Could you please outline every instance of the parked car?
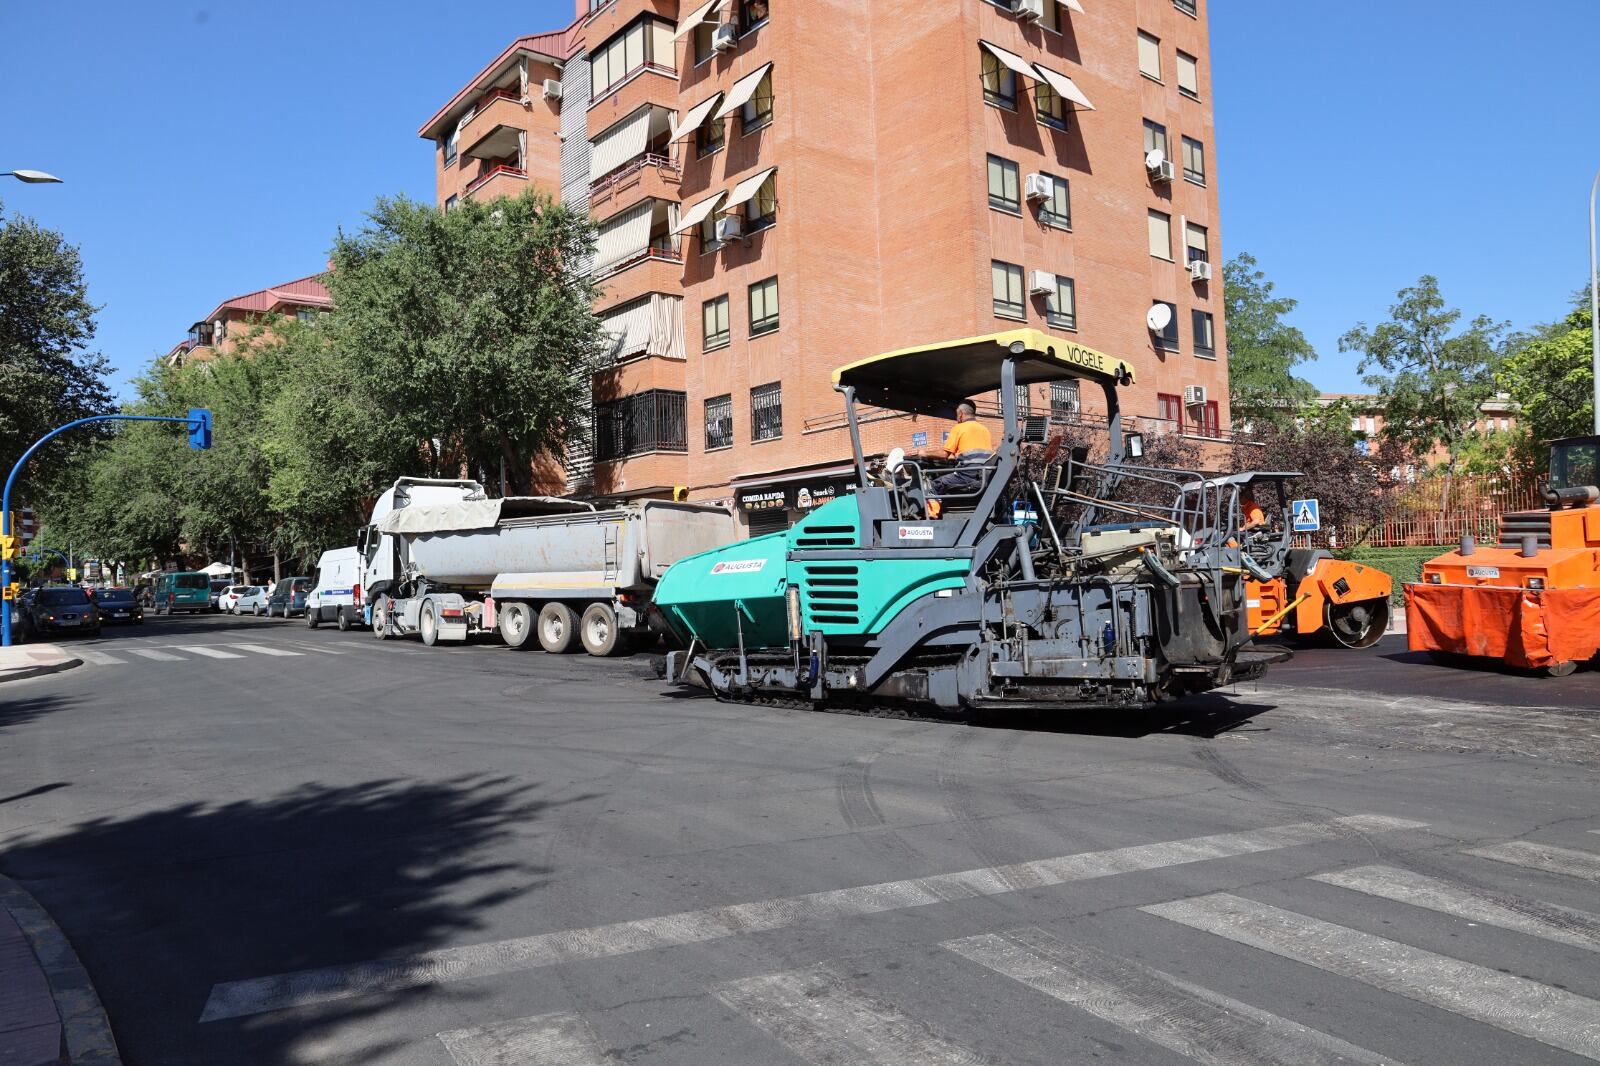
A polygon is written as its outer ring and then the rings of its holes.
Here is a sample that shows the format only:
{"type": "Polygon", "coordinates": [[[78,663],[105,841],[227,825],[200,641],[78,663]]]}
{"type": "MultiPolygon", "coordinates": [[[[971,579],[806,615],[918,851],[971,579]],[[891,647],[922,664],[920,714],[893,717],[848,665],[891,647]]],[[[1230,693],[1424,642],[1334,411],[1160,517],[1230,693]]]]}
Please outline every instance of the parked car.
{"type": "Polygon", "coordinates": [[[231,613],[238,615],[248,613],[259,617],[265,610],[268,599],[268,590],[261,586],[244,586],[242,591],[235,597],[231,606],[231,613]]]}
{"type": "Polygon", "coordinates": [[[174,572],[162,574],[157,580],[154,595],[154,609],[156,614],[172,614],[178,611],[199,612],[208,610],[211,606],[209,578],[202,572],[174,572]]]}
{"type": "Polygon", "coordinates": [[[239,595],[251,586],[236,584],[227,587],[218,598],[217,605],[218,610],[222,612],[231,612],[239,595]]]}
{"type": "Polygon", "coordinates": [[[37,590],[22,611],[22,622],[30,636],[44,636],[54,633],[84,633],[98,636],[101,626],[100,615],[92,600],[81,588],[71,586],[46,587],[37,590]]]}
{"type": "Polygon", "coordinates": [[[144,609],[134,589],[113,587],[96,590],[93,600],[103,623],[122,622],[142,624],[144,615],[144,609]]]}
{"type": "Polygon", "coordinates": [[[269,618],[279,614],[286,619],[305,612],[308,596],[312,583],[309,577],[300,576],[284,578],[277,583],[266,604],[266,613],[269,618]]]}
{"type": "Polygon", "coordinates": [[[233,584],[226,580],[212,580],[210,583],[209,598],[212,611],[221,611],[220,599],[233,584]]]}
{"type": "Polygon", "coordinates": [[[362,621],[360,567],[362,558],[355,546],[324,551],[318,562],[316,579],[308,595],[306,613],[307,623],[310,628],[316,628],[321,622],[334,622],[342,632],[362,621]]]}

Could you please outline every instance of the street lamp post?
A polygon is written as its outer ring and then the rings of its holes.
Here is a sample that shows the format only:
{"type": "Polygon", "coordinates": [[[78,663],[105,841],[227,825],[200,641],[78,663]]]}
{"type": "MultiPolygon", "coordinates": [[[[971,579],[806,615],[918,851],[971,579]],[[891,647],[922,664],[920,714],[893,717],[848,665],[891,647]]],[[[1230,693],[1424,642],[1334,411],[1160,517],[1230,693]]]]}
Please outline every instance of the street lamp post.
{"type": "Polygon", "coordinates": [[[1600,434],[1600,268],[1597,263],[1596,220],[1596,197],[1600,192],[1600,171],[1598,171],[1591,189],[1590,211],[1589,215],[1590,225],[1591,308],[1592,360],[1594,375],[1594,429],[1596,434],[1600,434]]]}
{"type": "Polygon", "coordinates": [[[54,183],[62,183],[63,179],[42,171],[23,169],[0,173],[0,177],[7,176],[12,176],[25,183],[35,184],[54,183]]]}

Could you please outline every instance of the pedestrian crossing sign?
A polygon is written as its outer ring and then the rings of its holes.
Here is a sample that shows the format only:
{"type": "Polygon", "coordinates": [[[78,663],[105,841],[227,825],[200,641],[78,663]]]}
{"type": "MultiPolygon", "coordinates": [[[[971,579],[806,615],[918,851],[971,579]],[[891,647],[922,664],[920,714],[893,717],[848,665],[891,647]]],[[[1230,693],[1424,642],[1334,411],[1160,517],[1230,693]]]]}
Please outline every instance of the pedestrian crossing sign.
{"type": "Polygon", "coordinates": [[[1315,499],[1294,500],[1291,504],[1291,510],[1293,522],[1293,531],[1297,533],[1304,533],[1315,532],[1321,529],[1319,500],[1315,499]]]}

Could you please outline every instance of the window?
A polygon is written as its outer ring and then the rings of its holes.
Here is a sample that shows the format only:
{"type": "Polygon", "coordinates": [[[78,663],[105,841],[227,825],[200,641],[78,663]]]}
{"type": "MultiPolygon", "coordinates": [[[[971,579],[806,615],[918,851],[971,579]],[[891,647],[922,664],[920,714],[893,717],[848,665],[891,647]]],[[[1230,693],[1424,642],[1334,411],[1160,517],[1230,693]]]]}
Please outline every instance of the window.
{"type": "Polygon", "coordinates": [[[1164,421],[1172,423],[1171,429],[1181,433],[1184,425],[1184,410],[1181,396],[1174,394],[1168,394],[1158,393],[1158,403],[1159,417],[1164,421]]]}
{"type": "Polygon", "coordinates": [[[1192,223],[1186,223],[1186,263],[1208,260],[1208,233],[1206,228],[1192,223]]]}
{"type": "Polygon", "coordinates": [[[686,452],[685,412],[686,398],[684,393],[665,390],[650,390],[612,403],[596,406],[594,413],[596,459],[605,461],[658,452],[686,452]]]}
{"type": "Polygon", "coordinates": [[[1177,54],[1177,80],[1179,89],[1182,94],[1195,99],[1199,99],[1199,87],[1198,60],[1194,57],[1180,51],[1177,54]]]}
{"type": "Polygon", "coordinates": [[[697,232],[699,240],[700,254],[704,255],[716,251],[722,247],[722,242],[717,238],[716,229],[719,213],[712,212],[699,223],[697,232]]]}
{"type": "Polygon", "coordinates": [[[1220,401],[1207,401],[1201,408],[1202,419],[1198,429],[1201,436],[1212,438],[1217,438],[1221,437],[1220,422],[1220,401]]]}
{"type": "Polygon", "coordinates": [[[590,56],[591,100],[597,100],[647,65],[670,70],[675,70],[676,56],[673,23],[646,15],[637,20],[602,44],[590,56]]]}
{"type": "Polygon", "coordinates": [[[749,289],[750,337],[757,337],[779,329],[779,292],[778,279],[774,277],[752,284],[749,289]]]}
{"type": "Polygon", "coordinates": [[[1155,305],[1166,307],[1169,313],[1168,325],[1160,332],[1155,334],[1156,348],[1167,351],[1178,351],[1180,342],[1176,305],[1162,301],[1155,301],[1155,305]]]}
{"type": "Polygon", "coordinates": [[[1068,129],[1068,110],[1062,97],[1046,82],[1040,81],[1036,85],[1034,94],[1035,98],[1037,119],[1040,123],[1056,129],[1064,130],[1068,129]]]}
{"type": "Polygon", "coordinates": [[[693,32],[693,54],[695,66],[704,63],[715,55],[714,42],[715,33],[720,23],[709,18],[702,21],[693,32]]]}
{"type": "Polygon", "coordinates": [[[1192,320],[1195,354],[1200,357],[1211,359],[1216,358],[1214,334],[1214,319],[1211,313],[1196,309],[1192,311],[1192,320]]]}
{"type": "Polygon", "coordinates": [[[725,119],[707,119],[696,132],[696,148],[697,158],[703,158],[724,148],[726,134],[725,119]]]}
{"type": "Polygon", "coordinates": [[[1198,12],[1198,4],[1197,0],[1174,0],[1174,7],[1179,11],[1191,16],[1197,16],[1198,12]]]}
{"type": "Polygon", "coordinates": [[[1166,157],[1170,158],[1167,151],[1168,143],[1166,127],[1145,118],[1143,122],[1144,132],[1144,151],[1146,155],[1153,151],[1159,151],[1166,157]]]}
{"type": "Polygon", "coordinates": [[[981,49],[982,57],[982,79],[985,102],[990,104],[1012,110],[1017,108],[1017,75],[986,49],[981,49]]]}
{"type": "Polygon", "coordinates": [[[441,141],[444,154],[444,166],[447,168],[455,164],[457,159],[458,149],[459,127],[441,141]]]}
{"type": "Polygon", "coordinates": [[[1149,252],[1152,257],[1168,260],[1172,260],[1172,253],[1169,215],[1151,208],[1148,212],[1149,244],[1149,252]]]}
{"type": "Polygon", "coordinates": [[[318,313],[314,308],[296,308],[295,314],[296,318],[300,323],[309,324],[313,324],[317,321],[318,313]]]}
{"type": "Polygon", "coordinates": [[[1052,420],[1062,422],[1075,420],[1082,409],[1078,380],[1051,382],[1051,410],[1050,415],[1052,420]]]}
{"type": "Polygon", "coordinates": [[[1023,288],[1023,270],[1021,266],[992,260],[993,307],[995,315],[1008,318],[1025,319],[1025,310],[1023,288]]]}
{"type": "Polygon", "coordinates": [[[750,133],[770,123],[773,117],[773,97],[772,76],[770,70],[758,84],[751,99],[742,106],[741,119],[741,128],[743,133],[750,133]]]}
{"type": "Polygon", "coordinates": [[[703,338],[702,351],[709,351],[726,346],[730,343],[731,336],[729,312],[730,302],[727,294],[707,301],[703,305],[703,338]]]}
{"type": "Polygon", "coordinates": [[[745,210],[745,233],[751,233],[774,225],[776,221],[777,202],[776,193],[776,174],[769,176],[761,185],[748,203],[745,210]]]}
{"type": "Polygon", "coordinates": [[[1203,187],[1206,183],[1205,153],[1202,143],[1186,136],[1182,138],[1183,170],[1185,180],[1203,187]]]}
{"type": "Polygon", "coordinates": [[[769,17],[769,0],[741,0],[739,11],[739,24],[741,33],[746,33],[765,23],[769,17]]]}
{"type": "Polygon", "coordinates": [[[1043,175],[1051,180],[1051,195],[1040,203],[1039,214],[1040,221],[1052,227],[1067,230],[1071,230],[1070,189],[1068,179],[1051,175],[1043,175]]]}
{"type": "Polygon", "coordinates": [[[752,388],[751,394],[752,439],[757,441],[782,438],[782,406],[781,383],[772,383],[752,388]]]}
{"type": "Polygon", "coordinates": [[[1147,32],[1139,31],[1138,36],[1139,69],[1142,74],[1158,82],[1162,80],[1160,48],[1160,40],[1147,32]]]}
{"type": "Polygon", "coordinates": [[[459,199],[458,195],[453,194],[445,200],[444,209],[447,212],[455,209],[458,205],[459,199]]]}
{"type": "Polygon", "coordinates": [[[705,400],[705,449],[708,451],[733,446],[733,435],[731,393],[705,400]]]}
{"type": "Polygon", "coordinates": [[[1055,292],[1046,296],[1046,316],[1048,323],[1062,329],[1076,330],[1075,284],[1073,279],[1056,275],[1055,292]]]}
{"type": "Polygon", "coordinates": [[[988,188],[988,200],[991,207],[999,210],[1020,214],[1021,204],[1019,185],[1019,171],[1017,163],[990,154],[987,158],[988,188]]]}

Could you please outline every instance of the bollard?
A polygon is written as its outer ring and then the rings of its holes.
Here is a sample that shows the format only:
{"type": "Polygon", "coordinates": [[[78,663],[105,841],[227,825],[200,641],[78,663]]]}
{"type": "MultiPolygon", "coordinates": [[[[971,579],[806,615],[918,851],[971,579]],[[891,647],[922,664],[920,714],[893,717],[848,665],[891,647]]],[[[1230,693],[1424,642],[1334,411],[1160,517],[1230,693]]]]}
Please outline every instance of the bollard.
{"type": "Polygon", "coordinates": [[[1538,536],[1529,534],[1522,537],[1522,542],[1520,554],[1522,558],[1535,558],[1538,553],[1538,536]]]}
{"type": "Polygon", "coordinates": [[[1464,557],[1472,555],[1475,551],[1475,541],[1471,534],[1464,534],[1461,541],[1459,554],[1464,557]]]}

